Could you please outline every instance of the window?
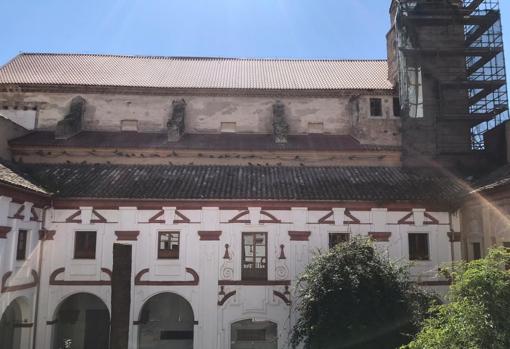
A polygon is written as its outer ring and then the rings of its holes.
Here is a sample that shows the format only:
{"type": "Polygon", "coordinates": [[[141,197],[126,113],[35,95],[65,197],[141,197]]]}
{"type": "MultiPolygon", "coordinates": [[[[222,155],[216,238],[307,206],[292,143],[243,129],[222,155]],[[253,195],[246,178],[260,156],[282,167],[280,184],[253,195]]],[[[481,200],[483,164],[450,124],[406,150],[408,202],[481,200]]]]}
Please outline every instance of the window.
{"type": "Polygon", "coordinates": [[[348,233],[330,233],[329,236],[329,247],[330,249],[341,243],[343,243],[348,242],[350,237],[348,233]]]}
{"type": "Polygon", "coordinates": [[[473,254],[473,260],[476,260],[481,259],[481,243],[477,242],[473,243],[472,242],[473,254]]]}
{"type": "Polygon", "coordinates": [[[16,260],[25,260],[26,258],[26,249],[27,245],[28,231],[24,230],[19,230],[18,233],[17,241],[16,260]]]}
{"type": "Polygon", "coordinates": [[[267,280],[267,233],[243,233],[242,238],[242,280],[267,280]]]}
{"type": "Polygon", "coordinates": [[[278,349],[278,331],[277,324],[269,321],[251,320],[243,320],[233,323],[231,326],[231,349],[257,348],[272,349],[278,349]]]}
{"type": "Polygon", "coordinates": [[[394,97],[393,100],[393,115],[396,117],[400,117],[401,115],[401,108],[400,101],[398,97],[394,97]]]}
{"type": "Polygon", "coordinates": [[[95,259],[96,249],[96,231],[77,231],[75,235],[75,242],[74,259],[95,259]]]}
{"type": "Polygon", "coordinates": [[[412,260],[424,261],[430,259],[429,250],[429,245],[428,234],[424,233],[410,233],[408,238],[409,240],[409,259],[412,260]]]}
{"type": "Polygon", "coordinates": [[[382,100],[379,98],[371,98],[370,101],[370,115],[373,117],[382,117],[382,100]]]}
{"type": "Polygon", "coordinates": [[[180,232],[159,232],[158,259],[179,259],[180,232]]]}

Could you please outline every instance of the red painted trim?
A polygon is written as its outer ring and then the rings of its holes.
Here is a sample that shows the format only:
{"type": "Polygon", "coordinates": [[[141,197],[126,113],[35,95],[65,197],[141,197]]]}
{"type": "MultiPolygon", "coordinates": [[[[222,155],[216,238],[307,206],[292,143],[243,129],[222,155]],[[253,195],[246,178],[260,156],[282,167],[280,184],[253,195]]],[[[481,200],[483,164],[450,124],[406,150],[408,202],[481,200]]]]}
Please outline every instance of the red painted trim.
{"type": "Polygon", "coordinates": [[[115,231],[115,235],[117,236],[117,241],[137,241],[140,233],[139,231],[115,231]]]}
{"type": "Polygon", "coordinates": [[[2,281],[0,293],[5,293],[18,291],[27,289],[35,287],[39,284],[39,278],[38,273],[34,270],[32,269],[31,273],[33,280],[32,282],[26,284],[10,286],[7,286],[7,281],[13,273],[10,271],[4,274],[2,278],[2,281]]]}
{"type": "Polygon", "coordinates": [[[439,220],[437,219],[429,213],[427,212],[425,212],[424,215],[424,217],[429,219],[429,221],[425,221],[424,224],[429,225],[435,225],[439,224],[439,220]]]}
{"type": "Polygon", "coordinates": [[[193,276],[193,281],[142,281],[141,278],[150,271],[146,268],[137,273],[135,277],[134,284],[138,286],[195,286],[199,284],[199,276],[196,271],[191,268],[186,268],[185,271],[193,276]]]}
{"type": "Polygon", "coordinates": [[[203,241],[219,241],[222,233],[222,231],[198,231],[198,235],[200,236],[200,240],[203,241]]]}
{"type": "Polygon", "coordinates": [[[164,215],[164,210],[160,210],[153,216],[147,221],[150,223],[165,223],[165,220],[158,219],[164,215]]]}
{"type": "Polygon", "coordinates": [[[12,228],[7,226],[0,226],[0,239],[5,239],[7,238],[7,234],[11,231],[12,228]]]}
{"type": "Polygon", "coordinates": [[[110,278],[110,280],[106,280],[92,281],[85,280],[81,281],[77,280],[68,281],[64,280],[56,280],[57,276],[65,272],[65,268],[63,267],[57,269],[51,273],[49,283],[49,285],[56,286],[56,285],[61,286],[106,286],[111,285],[111,279],[112,273],[109,269],[101,268],[101,271],[108,275],[110,278]]]}
{"type": "Polygon", "coordinates": [[[287,298],[287,296],[280,292],[275,290],[274,292],[273,290],[273,295],[279,298],[284,301],[285,304],[290,306],[291,305],[291,301],[287,298]]]}
{"type": "Polygon", "coordinates": [[[359,224],[361,223],[359,219],[353,216],[350,209],[346,209],[344,215],[352,220],[348,221],[344,221],[344,224],[359,224]]]}
{"type": "Polygon", "coordinates": [[[54,230],[39,230],[39,240],[44,241],[54,240],[54,235],[55,237],[56,231],[54,230]]]}
{"type": "Polygon", "coordinates": [[[230,245],[229,244],[225,244],[225,252],[223,258],[224,259],[230,259],[229,249],[230,245]]]}
{"type": "Polygon", "coordinates": [[[223,298],[219,301],[218,302],[218,306],[223,306],[228,299],[232,297],[236,294],[236,291],[231,291],[223,296],[223,298]]]}
{"type": "Polygon", "coordinates": [[[22,214],[25,208],[25,206],[23,205],[21,206],[20,206],[16,212],[13,217],[10,218],[14,219],[18,219],[22,220],[24,219],[24,215],[22,214]]]}
{"type": "Polygon", "coordinates": [[[285,260],[286,258],[284,250],[285,247],[282,243],[280,246],[280,254],[279,259],[281,260],[285,260]]]}
{"type": "Polygon", "coordinates": [[[80,223],[83,221],[80,219],[76,219],[77,217],[81,215],[81,210],[78,210],[78,211],[74,213],[65,220],[66,223],[80,223]]]}
{"type": "Polygon", "coordinates": [[[290,286],[291,282],[290,280],[264,280],[256,281],[236,280],[219,280],[218,283],[219,286],[290,286]]]}
{"type": "Polygon", "coordinates": [[[413,216],[413,212],[411,212],[407,214],[397,222],[398,224],[409,225],[413,225],[414,223],[414,221],[407,220],[413,216]]]}
{"type": "Polygon", "coordinates": [[[250,214],[248,210],[244,210],[231,219],[230,218],[229,223],[244,223],[248,224],[252,222],[249,220],[241,220],[239,219],[245,216],[250,214]]]}
{"type": "Polygon", "coordinates": [[[320,219],[318,221],[319,224],[333,224],[335,223],[334,220],[329,220],[329,218],[333,217],[334,213],[333,210],[326,215],[320,219]]]}
{"type": "Polygon", "coordinates": [[[36,211],[34,207],[32,205],[31,210],[32,217],[29,219],[32,221],[40,222],[38,221],[40,221],[36,211]]]}
{"type": "Polygon", "coordinates": [[[94,215],[95,215],[97,219],[93,219],[92,218],[91,223],[107,223],[107,219],[94,209],[92,211],[93,216],[94,215]]]}
{"type": "Polygon", "coordinates": [[[387,242],[389,241],[392,234],[390,233],[392,232],[369,232],[368,236],[369,235],[373,240],[380,242],[387,242]]]}
{"type": "Polygon", "coordinates": [[[273,215],[268,212],[264,210],[261,210],[260,212],[261,216],[265,216],[269,218],[270,219],[264,220],[260,220],[260,223],[281,223],[281,220],[280,220],[273,215]]]}
{"type": "Polygon", "coordinates": [[[309,231],[288,231],[288,235],[290,236],[290,240],[293,241],[308,241],[311,234],[311,232],[309,231]]]}
{"type": "Polygon", "coordinates": [[[174,224],[186,223],[190,223],[191,221],[190,219],[180,212],[181,211],[176,210],[175,213],[175,215],[180,218],[182,219],[178,220],[174,220],[174,224]]]}

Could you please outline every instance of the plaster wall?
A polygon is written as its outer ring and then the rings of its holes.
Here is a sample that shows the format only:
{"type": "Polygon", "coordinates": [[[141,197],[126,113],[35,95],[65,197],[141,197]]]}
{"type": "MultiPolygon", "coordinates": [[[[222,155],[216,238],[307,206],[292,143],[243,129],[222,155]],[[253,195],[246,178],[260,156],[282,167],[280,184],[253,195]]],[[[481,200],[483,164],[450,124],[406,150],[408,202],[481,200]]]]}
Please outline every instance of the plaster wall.
{"type": "MultiPolygon", "coordinates": [[[[160,132],[166,130],[166,124],[172,110],[171,105],[173,100],[183,99],[187,102],[186,113],[186,133],[218,133],[222,131],[244,133],[272,133],[272,106],[278,98],[262,97],[222,96],[166,96],[110,94],[81,94],[87,102],[84,124],[84,129],[102,131],[120,131],[122,124],[129,125],[130,130],[136,129],[140,132],[160,132]]],[[[400,145],[400,119],[394,117],[392,96],[340,96],[333,98],[288,97],[280,99],[284,103],[291,134],[323,133],[328,134],[351,134],[365,144],[400,145]],[[375,118],[370,117],[370,98],[383,98],[383,116],[375,118]]],[[[23,93],[18,96],[17,105],[37,105],[37,128],[43,130],[54,130],[58,121],[68,113],[71,99],[77,94],[55,93],[23,93]]],[[[4,100],[8,100],[8,95],[0,93],[0,104],[4,100]]]]}
{"type": "Polygon", "coordinates": [[[4,117],[0,113],[0,159],[11,160],[11,154],[8,145],[8,141],[15,138],[20,137],[28,133],[28,130],[4,117]]]}

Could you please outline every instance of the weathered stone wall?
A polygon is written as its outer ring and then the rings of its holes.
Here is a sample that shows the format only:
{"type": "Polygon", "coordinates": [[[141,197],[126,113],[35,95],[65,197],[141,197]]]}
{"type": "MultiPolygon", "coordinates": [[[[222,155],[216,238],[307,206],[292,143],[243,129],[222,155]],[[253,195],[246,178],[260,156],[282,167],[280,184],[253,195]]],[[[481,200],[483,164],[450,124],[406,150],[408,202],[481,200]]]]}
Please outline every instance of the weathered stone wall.
{"type": "MultiPolygon", "coordinates": [[[[272,133],[272,108],[278,98],[267,97],[207,96],[176,96],[97,94],[81,94],[87,103],[84,119],[83,128],[87,130],[114,131],[120,130],[123,121],[136,119],[139,132],[158,132],[166,130],[167,121],[172,109],[172,100],[186,100],[186,133],[220,133],[223,125],[228,125],[228,130],[232,131],[232,123],[235,123],[235,133],[272,133]]],[[[290,127],[289,134],[304,134],[318,132],[329,134],[351,134],[365,144],[400,145],[400,119],[393,117],[392,96],[370,96],[383,98],[383,117],[370,118],[370,97],[340,96],[336,98],[318,98],[290,97],[281,99],[285,107],[286,119],[290,127]]],[[[55,130],[56,124],[69,112],[70,102],[77,94],[53,93],[24,93],[19,103],[38,104],[37,128],[55,130]]],[[[8,97],[0,94],[0,103],[8,97]]]]}
{"type": "Polygon", "coordinates": [[[10,152],[8,148],[8,141],[11,139],[16,138],[28,133],[28,130],[5,118],[0,114],[0,159],[10,160],[11,156],[10,152]]]}

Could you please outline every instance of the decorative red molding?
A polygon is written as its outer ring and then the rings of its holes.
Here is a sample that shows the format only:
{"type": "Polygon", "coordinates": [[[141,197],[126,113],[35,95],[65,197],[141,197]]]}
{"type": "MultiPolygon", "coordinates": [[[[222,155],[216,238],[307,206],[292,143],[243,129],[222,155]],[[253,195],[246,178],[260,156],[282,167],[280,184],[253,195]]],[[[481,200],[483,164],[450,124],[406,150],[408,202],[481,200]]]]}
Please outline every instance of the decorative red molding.
{"type": "Polygon", "coordinates": [[[243,220],[239,219],[250,214],[248,210],[244,210],[231,219],[230,218],[229,223],[243,223],[247,224],[251,223],[251,220],[247,220],[245,219],[243,220]]]}
{"type": "Polygon", "coordinates": [[[273,295],[279,298],[284,301],[285,304],[290,306],[291,305],[291,301],[288,299],[286,295],[278,291],[274,290],[273,293],[273,295]]]}
{"type": "Polygon", "coordinates": [[[311,234],[311,232],[309,231],[288,231],[289,236],[291,241],[308,241],[311,234]]]}
{"type": "Polygon", "coordinates": [[[350,221],[346,220],[345,222],[344,220],[344,224],[359,224],[361,223],[359,219],[353,216],[350,210],[351,209],[346,209],[344,215],[345,213],[345,216],[351,219],[350,221]]]}
{"type": "Polygon", "coordinates": [[[223,295],[223,298],[219,301],[218,302],[218,306],[223,306],[228,299],[232,297],[236,294],[236,292],[235,290],[223,295]]]}
{"type": "Polygon", "coordinates": [[[13,292],[26,289],[32,288],[37,286],[39,282],[39,278],[38,273],[34,270],[32,269],[31,273],[32,275],[33,281],[29,283],[20,285],[9,286],[5,285],[7,284],[7,280],[11,277],[12,273],[11,271],[8,272],[3,275],[0,293],[4,293],[13,292]]]}
{"type": "Polygon", "coordinates": [[[413,215],[413,212],[410,212],[398,221],[398,225],[399,224],[413,225],[415,221],[409,220],[413,215]]]}
{"type": "Polygon", "coordinates": [[[424,215],[424,217],[429,219],[429,220],[424,222],[425,225],[435,225],[439,224],[439,220],[437,219],[429,213],[427,212],[425,212],[424,215]]]}
{"type": "Polygon", "coordinates": [[[11,231],[12,228],[7,226],[0,226],[0,239],[5,239],[7,238],[7,234],[11,231]]]}
{"type": "Polygon", "coordinates": [[[32,217],[29,219],[32,221],[40,222],[38,221],[40,221],[36,211],[34,207],[32,205],[31,209],[31,213],[32,217]]]}
{"type": "Polygon", "coordinates": [[[329,218],[333,217],[334,213],[333,211],[332,211],[330,212],[320,219],[319,219],[318,223],[321,224],[334,224],[335,222],[329,218]]]}
{"type": "Polygon", "coordinates": [[[280,220],[273,215],[266,211],[265,210],[261,210],[260,212],[261,216],[265,216],[269,218],[270,219],[260,220],[260,223],[281,223],[281,220],[280,220]]]}
{"type": "Polygon", "coordinates": [[[95,215],[96,217],[96,219],[92,219],[91,222],[92,223],[107,223],[107,219],[94,209],[92,211],[92,215],[95,215]]]}
{"type": "Polygon", "coordinates": [[[369,232],[368,236],[369,235],[373,240],[380,242],[388,242],[391,236],[391,232],[369,232]]]}
{"type": "Polygon", "coordinates": [[[153,216],[147,221],[150,223],[165,223],[165,220],[161,219],[158,219],[164,215],[164,210],[160,210],[153,216]]]}
{"type": "Polygon", "coordinates": [[[238,280],[219,280],[218,283],[219,286],[290,286],[291,282],[290,280],[260,280],[256,281],[238,280]]]}
{"type": "Polygon", "coordinates": [[[54,240],[54,235],[55,237],[56,231],[54,230],[39,230],[39,240],[44,241],[54,240]]]}
{"type": "Polygon", "coordinates": [[[140,286],[195,286],[199,284],[199,276],[196,271],[191,268],[186,268],[185,271],[193,276],[193,281],[142,281],[141,278],[150,271],[148,268],[142,270],[136,274],[134,284],[140,286]]]}
{"type": "Polygon", "coordinates": [[[79,210],[77,211],[67,218],[65,219],[66,223],[81,223],[81,219],[77,219],[81,214],[81,210],[79,210]]]}
{"type": "MultiPolygon", "coordinates": [[[[164,214],[164,210],[162,209],[161,209],[153,216],[147,221],[150,223],[155,223],[164,224],[166,220],[160,219],[164,214]]],[[[181,219],[174,219],[174,222],[171,223],[175,224],[186,223],[190,223],[191,221],[190,219],[183,214],[177,210],[175,212],[175,216],[179,217],[181,219]]]]}
{"type": "Polygon", "coordinates": [[[176,210],[175,213],[175,215],[182,219],[176,220],[174,220],[174,224],[186,223],[190,223],[191,221],[190,219],[180,212],[181,211],[176,210]]]}
{"type": "Polygon", "coordinates": [[[21,205],[16,212],[12,218],[14,219],[18,219],[22,220],[24,219],[24,215],[22,214],[25,208],[25,206],[23,205],[21,205]]]}
{"type": "Polygon", "coordinates": [[[115,235],[117,236],[117,241],[137,241],[140,232],[138,231],[115,231],[115,235]]]}
{"type": "MultiPolygon", "coordinates": [[[[95,215],[95,219],[91,219],[90,223],[107,223],[107,219],[103,216],[95,209],[92,210],[92,214],[93,218],[95,215]]],[[[78,210],[66,219],[67,224],[68,223],[82,223],[82,219],[80,218],[76,218],[81,215],[81,210],[78,210]]]]}
{"type": "Polygon", "coordinates": [[[453,232],[451,231],[447,233],[448,238],[449,236],[449,241],[452,242],[460,242],[461,240],[461,232],[453,232]]]}
{"type": "Polygon", "coordinates": [[[222,233],[222,231],[198,231],[198,235],[200,236],[200,240],[205,241],[216,241],[220,240],[220,237],[222,233]]]}
{"type": "Polygon", "coordinates": [[[63,267],[57,269],[51,273],[49,283],[50,285],[69,286],[106,286],[111,285],[111,280],[112,274],[111,270],[105,268],[101,268],[101,271],[109,276],[110,280],[103,280],[93,281],[85,280],[81,281],[77,280],[68,281],[64,280],[56,280],[57,276],[65,272],[65,268],[63,267]]]}
{"type": "Polygon", "coordinates": [[[284,250],[285,247],[282,243],[280,246],[280,254],[279,259],[282,260],[286,259],[285,253],[284,250]]]}

